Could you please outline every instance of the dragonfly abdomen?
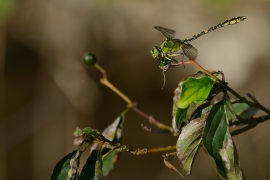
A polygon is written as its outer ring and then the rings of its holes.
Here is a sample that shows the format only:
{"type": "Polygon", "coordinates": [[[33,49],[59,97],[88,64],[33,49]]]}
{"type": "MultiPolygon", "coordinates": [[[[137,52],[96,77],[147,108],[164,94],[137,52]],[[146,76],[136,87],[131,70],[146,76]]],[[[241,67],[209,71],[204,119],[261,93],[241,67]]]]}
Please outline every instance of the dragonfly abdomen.
{"type": "Polygon", "coordinates": [[[246,19],[247,18],[243,16],[240,16],[233,18],[229,20],[224,21],[223,23],[219,23],[219,24],[208,29],[203,31],[202,32],[198,34],[193,36],[193,37],[183,40],[184,43],[189,43],[194,40],[195,40],[201,36],[206,34],[219,28],[224,27],[229,25],[233,25],[238,23],[246,19]]]}

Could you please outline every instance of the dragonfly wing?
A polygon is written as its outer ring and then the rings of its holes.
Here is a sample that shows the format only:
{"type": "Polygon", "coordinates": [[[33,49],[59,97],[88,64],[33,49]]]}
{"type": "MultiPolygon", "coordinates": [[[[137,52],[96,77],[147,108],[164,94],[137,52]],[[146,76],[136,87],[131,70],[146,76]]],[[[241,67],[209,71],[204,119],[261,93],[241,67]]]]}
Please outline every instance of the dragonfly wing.
{"type": "Polygon", "coordinates": [[[195,60],[197,57],[198,53],[197,49],[192,46],[193,45],[187,44],[183,47],[183,53],[191,60],[195,60]]]}
{"type": "Polygon", "coordinates": [[[158,26],[155,26],[154,28],[161,32],[167,39],[171,39],[175,37],[176,32],[173,30],[166,28],[158,26]]]}

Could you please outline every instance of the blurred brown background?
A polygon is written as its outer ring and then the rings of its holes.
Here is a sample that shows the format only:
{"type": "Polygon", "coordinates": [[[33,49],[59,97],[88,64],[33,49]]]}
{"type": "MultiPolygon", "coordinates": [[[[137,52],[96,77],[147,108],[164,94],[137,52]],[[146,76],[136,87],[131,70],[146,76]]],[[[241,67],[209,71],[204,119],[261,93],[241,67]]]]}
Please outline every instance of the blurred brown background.
{"type": "MultiPolygon", "coordinates": [[[[223,70],[231,87],[244,96],[248,91],[264,105],[270,108],[270,80],[270,63],[269,59],[270,41],[270,0],[248,0],[230,1],[200,0],[196,1],[174,0],[143,0],[124,1],[114,0],[0,0],[0,104],[1,108],[0,133],[0,179],[7,180],[21,179],[44,180],[49,178],[55,164],[66,154],[75,149],[72,144],[73,138],[72,134],[76,127],[90,127],[102,130],[120,114],[125,107],[125,102],[104,86],[99,83],[101,75],[96,69],[84,66],[81,56],[88,51],[95,53],[101,66],[106,69],[111,82],[137,103],[140,108],[160,121],[170,125],[173,93],[180,79],[198,70],[190,66],[173,68],[166,72],[166,83],[162,91],[163,78],[161,71],[148,51],[155,45],[159,45],[164,38],[161,33],[152,28],[156,25],[167,27],[177,31],[176,37],[180,39],[188,38],[225,20],[239,15],[246,16],[247,20],[236,25],[223,28],[202,37],[192,43],[199,51],[197,62],[208,70],[223,70]]],[[[234,138],[240,158],[241,164],[247,179],[270,179],[269,154],[270,150],[269,137],[270,122],[266,122],[251,130],[234,138]]],[[[137,156],[125,153],[121,157],[116,167],[105,179],[153,179],[157,180],[170,179],[182,179],[177,174],[163,165],[162,153],[137,156]]],[[[168,146],[175,144],[177,137],[167,134],[151,134],[141,129],[140,123],[148,124],[145,119],[131,111],[126,117],[123,143],[136,148],[168,146]]],[[[193,165],[193,176],[185,179],[220,179],[215,171],[214,163],[201,148],[193,165]]],[[[173,160],[175,165],[179,168],[178,160],[173,160]]],[[[82,165],[85,161],[86,154],[82,158],[82,165]]]]}

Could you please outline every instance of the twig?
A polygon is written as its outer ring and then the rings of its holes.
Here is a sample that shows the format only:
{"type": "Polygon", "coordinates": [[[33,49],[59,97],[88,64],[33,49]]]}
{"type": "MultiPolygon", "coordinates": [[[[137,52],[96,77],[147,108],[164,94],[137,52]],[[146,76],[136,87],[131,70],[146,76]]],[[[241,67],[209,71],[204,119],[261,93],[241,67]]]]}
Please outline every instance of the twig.
{"type": "MultiPolygon", "coordinates": [[[[270,115],[265,115],[267,116],[262,116],[255,118],[250,118],[249,120],[245,120],[249,123],[248,124],[248,125],[244,127],[239,129],[232,132],[231,133],[232,136],[234,136],[242,133],[249,130],[250,129],[254,128],[255,127],[260,123],[264,122],[268,120],[270,120],[270,115]]],[[[232,125],[243,124],[247,124],[247,123],[244,123],[240,121],[237,121],[232,123],[231,122],[230,126],[232,125]]]]}
{"type": "Polygon", "coordinates": [[[103,74],[103,78],[99,81],[104,85],[105,85],[117,94],[124,100],[128,103],[128,105],[132,106],[133,104],[131,100],[124,94],[114,86],[110,83],[107,77],[106,72],[103,68],[96,63],[93,65],[103,74]]]}
{"type": "Polygon", "coordinates": [[[172,132],[173,132],[173,129],[170,127],[159,122],[151,116],[148,115],[144,112],[138,108],[136,103],[132,103],[132,101],[124,94],[114,86],[110,83],[107,77],[106,71],[100,66],[96,63],[94,65],[95,69],[96,68],[102,73],[103,77],[100,81],[102,84],[106,86],[113,91],[118,95],[124,100],[127,102],[127,107],[131,109],[135,112],[142,116],[143,117],[148,120],[148,122],[156,126],[162,130],[166,130],[172,132]]]}
{"type": "Polygon", "coordinates": [[[256,107],[262,110],[268,114],[270,115],[270,110],[261,105],[257,100],[258,99],[256,99],[249,93],[247,93],[247,96],[253,101],[255,102],[253,104],[255,105],[252,107],[256,107]]]}
{"type": "Polygon", "coordinates": [[[141,123],[141,127],[145,130],[152,133],[171,133],[171,131],[170,130],[166,130],[160,129],[150,128],[142,124],[141,123]]]}
{"type": "Polygon", "coordinates": [[[140,149],[136,148],[132,148],[125,145],[121,145],[119,144],[115,146],[114,142],[113,144],[105,143],[104,146],[118,152],[128,152],[132,154],[139,155],[154,153],[168,151],[175,150],[176,148],[176,146],[169,146],[157,148],[146,148],[140,149]]]}
{"type": "Polygon", "coordinates": [[[173,133],[173,129],[172,128],[168,126],[163,124],[163,123],[158,122],[153,116],[148,115],[144,112],[138,108],[136,103],[134,103],[132,109],[132,110],[148,120],[149,123],[154,125],[158,127],[158,128],[163,130],[167,130],[173,133]]]}

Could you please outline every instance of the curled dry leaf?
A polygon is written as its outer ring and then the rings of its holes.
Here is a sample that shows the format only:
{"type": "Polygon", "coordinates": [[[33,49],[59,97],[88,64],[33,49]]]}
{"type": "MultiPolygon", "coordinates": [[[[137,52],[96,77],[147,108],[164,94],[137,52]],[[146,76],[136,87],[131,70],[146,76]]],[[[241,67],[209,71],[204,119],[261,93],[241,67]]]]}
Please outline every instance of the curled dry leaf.
{"type": "Polygon", "coordinates": [[[166,157],[164,157],[164,162],[165,166],[166,166],[171,169],[175,171],[182,177],[184,177],[171,163],[167,161],[166,157]]]}

